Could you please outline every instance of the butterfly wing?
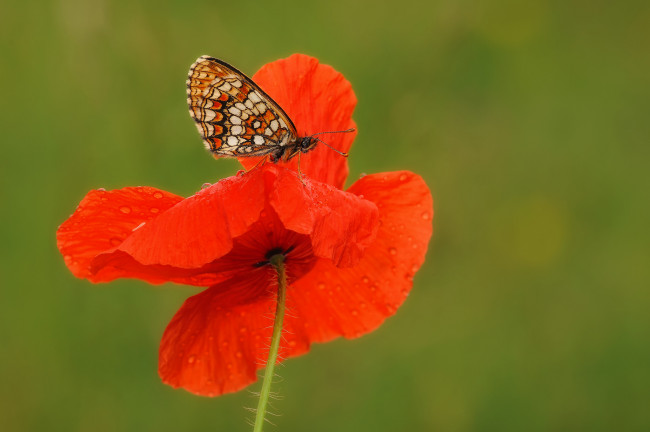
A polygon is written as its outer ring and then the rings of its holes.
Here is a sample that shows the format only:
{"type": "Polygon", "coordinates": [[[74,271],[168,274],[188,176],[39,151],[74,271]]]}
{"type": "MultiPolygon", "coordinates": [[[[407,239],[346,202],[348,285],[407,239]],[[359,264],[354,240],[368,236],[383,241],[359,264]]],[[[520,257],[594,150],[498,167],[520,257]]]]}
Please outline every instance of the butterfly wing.
{"type": "Polygon", "coordinates": [[[278,146],[295,146],[297,135],[295,126],[280,106],[248,77],[235,68],[220,60],[207,56],[202,56],[191,66],[188,76],[187,87],[189,111],[207,148],[218,156],[227,157],[259,156],[282,153],[278,146]]]}

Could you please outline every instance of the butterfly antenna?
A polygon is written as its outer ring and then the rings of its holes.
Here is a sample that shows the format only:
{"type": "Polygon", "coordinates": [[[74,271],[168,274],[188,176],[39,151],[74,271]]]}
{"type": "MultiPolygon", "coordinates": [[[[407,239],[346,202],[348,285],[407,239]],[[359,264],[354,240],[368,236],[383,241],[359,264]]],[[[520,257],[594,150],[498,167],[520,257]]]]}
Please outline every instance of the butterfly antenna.
{"type": "Polygon", "coordinates": [[[324,134],[337,133],[345,133],[354,132],[356,128],[350,128],[350,129],[338,131],[330,131],[320,132],[312,135],[312,138],[323,144],[336,152],[341,155],[345,157],[348,157],[348,153],[344,152],[342,152],[338,150],[316,137],[316,135],[324,134]]]}
{"type": "Polygon", "coordinates": [[[321,132],[311,135],[314,136],[322,134],[337,133],[346,133],[353,132],[357,129],[353,128],[350,128],[350,129],[339,131],[329,131],[321,132]]]}
{"type": "Polygon", "coordinates": [[[347,157],[348,157],[348,153],[344,152],[342,152],[339,150],[331,146],[318,138],[313,137],[315,138],[314,139],[328,147],[334,151],[342,156],[347,157]]]}

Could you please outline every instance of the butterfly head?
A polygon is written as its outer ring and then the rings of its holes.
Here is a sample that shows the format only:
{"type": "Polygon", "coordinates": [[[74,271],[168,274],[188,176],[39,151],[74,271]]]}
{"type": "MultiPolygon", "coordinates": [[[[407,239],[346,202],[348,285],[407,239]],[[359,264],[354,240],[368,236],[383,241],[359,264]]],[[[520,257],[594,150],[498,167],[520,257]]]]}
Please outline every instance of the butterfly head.
{"type": "Polygon", "coordinates": [[[307,153],[315,148],[319,141],[316,137],[312,136],[308,136],[301,139],[298,146],[299,151],[303,153],[307,153]]]}

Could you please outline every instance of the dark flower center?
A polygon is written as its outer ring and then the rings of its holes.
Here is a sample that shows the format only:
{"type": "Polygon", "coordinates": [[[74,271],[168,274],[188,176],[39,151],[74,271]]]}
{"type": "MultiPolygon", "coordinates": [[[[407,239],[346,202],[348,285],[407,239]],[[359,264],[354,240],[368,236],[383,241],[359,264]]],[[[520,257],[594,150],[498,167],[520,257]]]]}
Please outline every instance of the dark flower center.
{"type": "Polygon", "coordinates": [[[276,255],[280,254],[286,256],[295,248],[294,244],[286,249],[279,247],[275,247],[267,251],[265,255],[265,260],[254,263],[252,267],[257,268],[262,267],[271,263],[271,258],[276,255]]]}

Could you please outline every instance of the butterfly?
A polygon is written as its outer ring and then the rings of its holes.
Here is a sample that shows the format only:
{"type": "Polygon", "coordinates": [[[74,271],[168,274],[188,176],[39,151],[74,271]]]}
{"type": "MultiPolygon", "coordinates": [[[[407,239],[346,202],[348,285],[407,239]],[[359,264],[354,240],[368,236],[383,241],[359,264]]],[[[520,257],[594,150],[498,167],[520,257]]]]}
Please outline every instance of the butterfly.
{"type": "Polygon", "coordinates": [[[343,156],[348,155],[323,142],[316,136],[322,134],[352,132],[354,128],[343,131],[320,132],[309,136],[299,136],[293,122],[281,107],[253,81],[237,69],[223,61],[209,56],[201,56],[190,68],[187,81],[187,88],[189,111],[208,150],[220,157],[254,157],[267,156],[271,162],[287,161],[296,156],[313,150],[319,141],[343,156]]]}

